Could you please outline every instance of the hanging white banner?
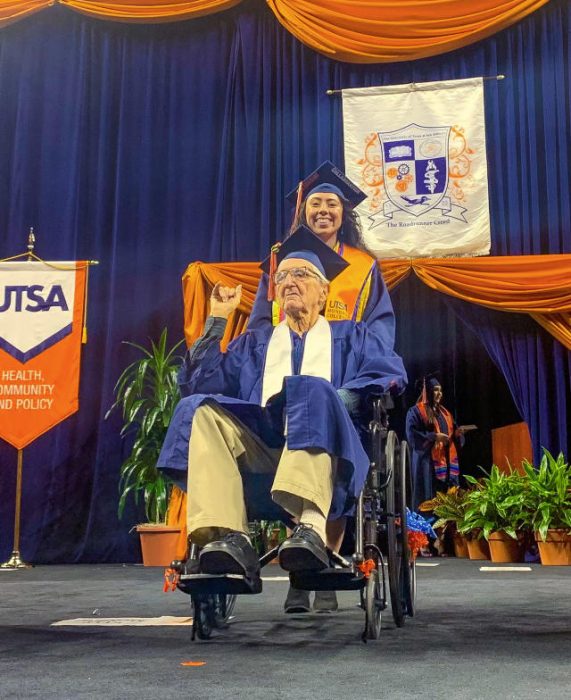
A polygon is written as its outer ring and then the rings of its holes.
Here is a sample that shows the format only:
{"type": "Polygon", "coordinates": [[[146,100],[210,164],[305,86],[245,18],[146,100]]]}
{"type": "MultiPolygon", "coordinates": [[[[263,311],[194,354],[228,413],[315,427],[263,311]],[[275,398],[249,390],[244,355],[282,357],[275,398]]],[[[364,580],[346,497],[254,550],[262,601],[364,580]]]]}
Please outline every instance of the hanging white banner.
{"type": "Polygon", "coordinates": [[[358,208],[366,247],[379,258],[398,257],[485,255],[490,252],[490,234],[485,130],[482,77],[463,80],[343,90],[343,107],[345,166],[347,176],[362,188],[368,197],[358,208]]]}

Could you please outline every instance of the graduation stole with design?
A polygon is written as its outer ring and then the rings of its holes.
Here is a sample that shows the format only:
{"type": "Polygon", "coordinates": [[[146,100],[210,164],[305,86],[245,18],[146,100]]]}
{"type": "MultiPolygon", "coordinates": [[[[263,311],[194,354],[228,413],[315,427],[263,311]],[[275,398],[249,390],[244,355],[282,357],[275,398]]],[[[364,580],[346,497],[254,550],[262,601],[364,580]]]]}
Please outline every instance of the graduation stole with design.
{"type": "MultiPolygon", "coordinates": [[[[452,440],[454,434],[453,419],[451,413],[441,405],[440,408],[440,414],[446,422],[448,436],[450,437],[450,441],[448,445],[444,445],[436,441],[431,450],[431,457],[436,478],[441,481],[445,481],[450,477],[454,476],[459,477],[459,472],[458,457],[456,448],[452,440]]],[[[416,404],[426,426],[436,432],[443,432],[436,417],[433,422],[430,421],[426,410],[426,406],[422,401],[416,404]]]]}
{"type": "MultiPolygon", "coordinates": [[[[282,390],[284,378],[293,375],[292,366],[292,358],[293,346],[289,327],[284,320],[273,331],[266,352],[263,377],[261,405],[265,406],[268,400],[282,390]]],[[[332,337],[329,323],[323,316],[318,316],[316,323],[306,334],[300,374],[323,378],[330,382],[332,378],[332,337]]]]}
{"type": "MultiPolygon", "coordinates": [[[[377,263],[370,255],[358,249],[339,242],[333,249],[350,264],[331,282],[324,312],[325,318],[330,321],[347,320],[361,321],[369,297],[373,270],[377,263]]],[[[275,300],[272,304],[272,322],[275,327],[286,318],[275,300]]]]}

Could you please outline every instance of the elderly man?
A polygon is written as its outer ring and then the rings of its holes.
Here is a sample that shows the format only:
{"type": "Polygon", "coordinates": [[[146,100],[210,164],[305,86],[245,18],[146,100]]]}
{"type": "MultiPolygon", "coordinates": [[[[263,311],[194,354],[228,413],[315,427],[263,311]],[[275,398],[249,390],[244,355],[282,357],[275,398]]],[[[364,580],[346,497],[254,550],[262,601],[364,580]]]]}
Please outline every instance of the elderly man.
{"type": "Polygon", "coordinates": [[[203,335],[189,351],[181,377],[182,400],[176,410],[158,464],[172,475],[188,469],[188,529],[192,541],[202,546],[198,567],[203,574],[242,574],[260,587],[258,559],[250,543],[244,493],[249,491],[247,484],[261,475],[274,475],[270,498],[299,521],[291,537],[282,544],[278,554],[281,566],[287,571],[320,570],[329,565],[325,545],[325,520],[338,518],[350,512],[366,478],[369,461],[349,413],[357,414],[362,397],[372,391],[401,391],[407,378],[400,358],[386,349],[364,324],[349,321],[329,322],[320,314],[327,296],[328,282],[348,264],[307,229],[301,226],[279,249],[277,270],[273,276],[276,298],[287,318],[274,329],[246,331],[222,353],[219,344],[229,315],[240,303],[241,290],[216,285],[211,296],[210,315],[203,335]]]}

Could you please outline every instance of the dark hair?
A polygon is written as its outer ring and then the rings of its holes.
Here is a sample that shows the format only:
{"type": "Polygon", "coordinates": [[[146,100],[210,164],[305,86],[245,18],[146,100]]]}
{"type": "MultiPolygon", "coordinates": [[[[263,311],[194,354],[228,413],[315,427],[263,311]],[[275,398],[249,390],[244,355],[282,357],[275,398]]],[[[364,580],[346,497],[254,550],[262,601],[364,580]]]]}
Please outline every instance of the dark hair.
{"type": "Polygon", "coordinates": [[[433,404],[429,402],[428,404],[425,404],[425,408],[426,412],[428,425],[434,424],[436,422],[436,418],[435,413],[433,408],[433,404]]]}
{"type": "MultiPolygon", "coordinates": [[[[373,257],[375,257],[366,247],[363,241],[360,220],[353,208],[351,208],[347,201],[340,198],[343,208],[342,219],[342,223],[338,233],[339,240],[344,242],[351,246],[358,248],[368,253],[373,257]]],[[[308,226],[305,210],[307,198],[302,201],[299,214],[292,227],[293,230],[302,224],[308,226]]]]}
{"type": "MultiPolygon", "coordinates": [[[[427,417],[429,424],[435,423],[436,419],[434,408],[434,394],[435,386],[442,386],[439,384],[427,387],[427,402],[425,406],[427,417]]],[[[421,397],[418,398],[421,400],[421,397]]]]}

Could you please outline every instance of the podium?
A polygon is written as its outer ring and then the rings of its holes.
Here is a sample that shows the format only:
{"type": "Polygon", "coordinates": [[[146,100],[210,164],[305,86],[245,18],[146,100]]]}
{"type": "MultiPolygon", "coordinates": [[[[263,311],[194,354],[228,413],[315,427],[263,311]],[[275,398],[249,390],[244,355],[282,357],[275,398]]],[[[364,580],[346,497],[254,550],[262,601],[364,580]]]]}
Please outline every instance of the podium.
{"type": "Polygon", "coordinates": [[[528,426],[525,422],[521,422],[492,430],[492,451],[493,463],[497,465],[501,472],[505,473],[509,471],[509,465],[518,472],[523,473],[521,464],[524,459],[533,462],[533,453],[528,426]]]}

